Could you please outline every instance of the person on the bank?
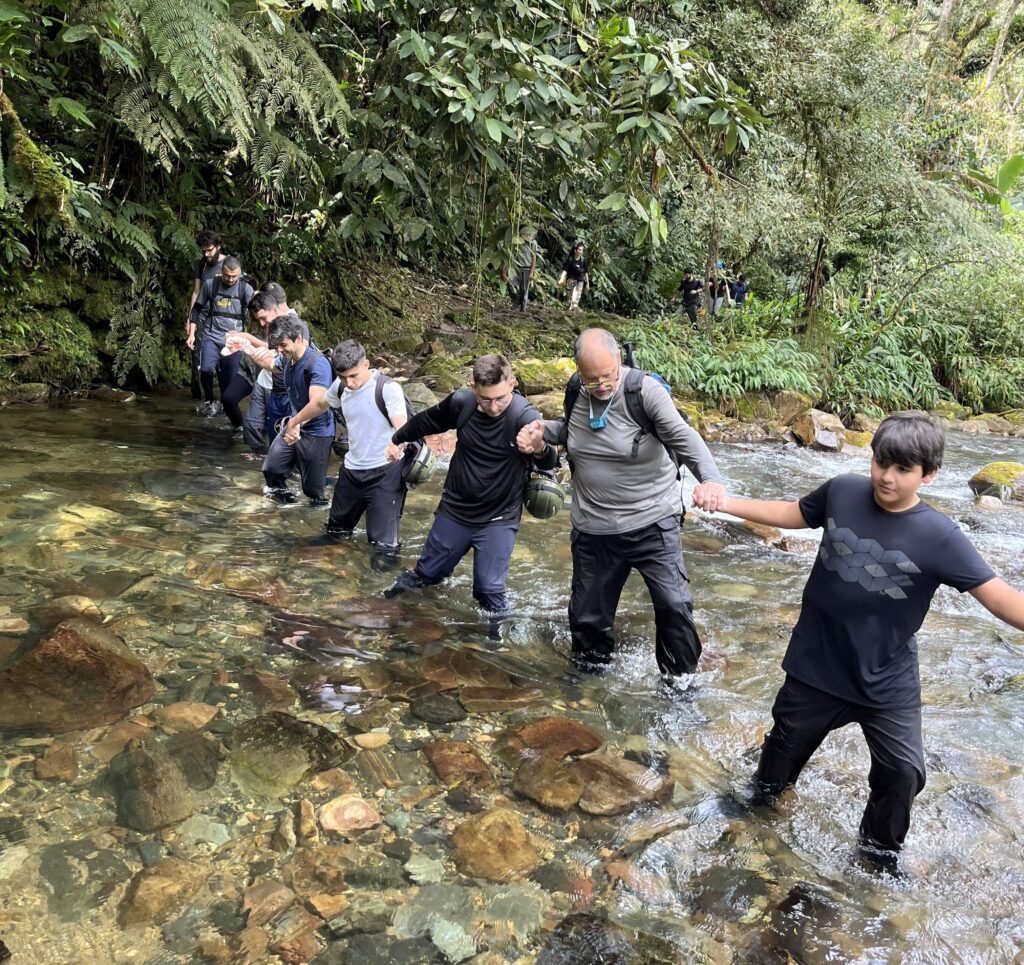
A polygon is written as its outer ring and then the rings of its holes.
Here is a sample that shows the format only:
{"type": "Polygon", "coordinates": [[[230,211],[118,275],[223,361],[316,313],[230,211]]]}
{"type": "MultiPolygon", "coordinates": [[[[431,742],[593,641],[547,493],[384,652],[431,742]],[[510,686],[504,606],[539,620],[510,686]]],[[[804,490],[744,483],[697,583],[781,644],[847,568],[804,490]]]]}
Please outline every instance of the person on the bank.
{"type": "MultiPolygon", "coordinates": [[[[225,256],[222,250],[223,243],[220,235],[209,230],[198,233],[196,240],[200,253],[194,267],[194,282],[185,323],[185,334],[188,338],[190,323],[199,323],[195,311],[195,305],[203,285],[219,273],[225,256]]],[[[196,339],[197,345],[192,349],[191,384],[192,398],[202,399],[202,390],[199,376],[201,339],[203,334],[199,331],[196,339]]]]}
{"type": "Polygon", "coordinates": [[[631,571],[635,568],[646,582],[654,606],[657,664],[666,677],[694,673],[702,649],[691,619],[692,600],[682,552],[680,527],[683,510],[678,465],[685,465],[700,481],[695,490],[707,505],[717,505],[726,495],[714,458],[697,432],[679,415],[662,383],[643,372],[624,366],[618,344],[609,331],[587,328],[576,340],[575,355],[578,377],[571,381],[566,396],[569,418],[530,423],[516,440],[523,452],[538,452],[548,445],[565,446],[572,471],[572,589],[568,613],[574,663],[584,671],[600,670],[612,662],[615,645],[613,625],[621,591],[631,571]]]}
{"type": "Polygon", "coordinates": [[[568,311],[579,311],[579,303],[584,290],[589,290],[590,285],[588,265],[583,242],[577,241],[565,261],[559,281],[559,285],[565,287],[567,294],[568,311]]]}
{"type": "Polygon", "coordinates": [[[421,555],[414,569],[404,572],[385,595],[392,597],[406,590],[436,584],[446,579],[469,550],[473,549],[473,595],[483,609],[496,614],[509,609],[506,586],[509,563],[520,524],[527,482],[533,467],[549,470],[557,466],[557,454],[553,447],[541,447],[534,455],[524,455],[514,444],[519,429],[539,418],[537,410],[521,395],[515,393],[516,382],[509,362],[503,355],[484,355],[473,364],[473,388],[457,390],[437,405],[414,416],[391,437],[396,446],[456,428],[459,438],[446,476],[442,497],[421,555]]]}
{"type": "Polygon", "coordinates": [[[514,261],[515,277],[515,283],[513,287],[513,296],[516,308],[521,311],[526,312],[528,303],[531,285],[536,273],[539,251],[536,239],[536,229],[531,226],[527,226],[522,229],[521,236],[523,240],[517,249],[514,261]]]}
{"type": "MultiPolygon", "coordinates": [[[[216,414],[214,390],[214,376],[216,373],[222,397],[236,371],[241,357],[236,353],[221,355],[227,334],[241,332],[248,305],[254,294],[252,287],[242,277],[240,260],[229,255],[221,264],[221,271],[203,285],[196,303],[198,322],[202,327],[200,377],[207,416],[216,414]]],[[[195,346],[197,323],[190,321],[186,346],[191,349],[195,346]]]]}
{"type": "Polygon", "coordinates": [[[399,551],[399,528],[406,492],[402,477],[401,449],[391,441],[393,433],[404,426],[409,416],[402,386],[371,367],[363,346],[350,339],[337,344],[332,356],[333,369],[338,376],[322,398],[313,400],[289,420],[285,435],[285,443],[296,444],[302,426],[331,408],[341,408],[347,428],[349,449],[337,479],[325,533],[334,538],[349,537],[365,512],[367,539],[376,552],[393,555],[399,551]],[[378,405],[378,395],[383,403],[384,411],[378,405]]]}
{"type": "MultiPolygon", "coordinates": [[[[871,758],[868,800],[860,826],[860,842],[882,867],[892,869],[908,831],[912,804],[926,783],[921,728],[921,693],[916,635],[939,585],[970,593],[1000,620],[1024,631],[1024,595],[997,578],[953,520],[921,501],[917,490],[934,479],[942,464],[945,439],[940,423],[922,411],[892,413],[874,434],[870,478],[850,474],[837,476],[796,502],[727,498],[715,508],[754,522],[782,528],[824,528],[823,540],[803,593],[802,607],[782,664],[787,677],[773,705],[773,727],[765,739],[756,776],[759,791],[772,795],[795,783],[807,762],[830,732],[854,722],[861,726],[871,758]]],[[[695,505],[704,505],[707,498],[695,494],[695,505]]]]}
{"type": "MultiPolygon", "coordinates": [[[[288,503],[295,501],[295,496],[287,487],[287,478],[298,467],[302,491],[314,506],[327,505],[324,495],[326,473],[335,433],[333,413],[325,411],[306,422],[300,437],[291,444],[286,439],[287,422],[271,445],[262,467],[270,498],[277,502],[288,503]]],[[[275,320],[271,325],[268,339],[270,347],[280,354],[273,364],[280,367],[290,406],[290,416],[295,417],[311,403],[322,400],[333,381],[333,373],[328,359],[310,344],[306,327],[296,316],[286,315],[275,320]]]]}
{"type": "Polygon", "coordinates": [[[680,285],[680,290],[683,301],[683,308],[692,324],[696,324],[704,289],[703,281],[694,277],[693,269],[688,267],[684,270],[684,275],[680,285]]]}
{"type": "Polygon", "coordinates": [[[746,282],[745,275],[741,272],[737,278],[729,283],[730,292],[735,308],[742,309],[749,292],[749,288],[746,282]]]}
{"type": "Polygon", "coordinates": [[[708,295],[708,311],[709,315],[713,316],[719,313],[724,305],[727,291],[727,283],[724,277],[719,278],[715,272],[708,281],[707,289],[708,295]]]}

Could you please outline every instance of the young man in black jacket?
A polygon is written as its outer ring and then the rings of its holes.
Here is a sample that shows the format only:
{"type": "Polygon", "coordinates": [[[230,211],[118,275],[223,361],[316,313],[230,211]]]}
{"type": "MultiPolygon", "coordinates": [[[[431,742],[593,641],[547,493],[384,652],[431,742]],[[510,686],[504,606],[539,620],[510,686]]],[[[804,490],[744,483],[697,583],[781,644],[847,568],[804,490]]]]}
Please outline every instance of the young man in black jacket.
{"type": "Polygon", "coordinates": [[[403,573],[385,595],[391,598],[408,589],[437,584],[446,579],[471,548],[474,552],[473,595],[484,610],[497,613],[509,609],[505,586],[510,559],[522,515],[524,492],[533,466],[548,470],[557,466],[557,451],[550,446],[532,457],[519,452],[515,442],[519,429],[541,417],[524,397],[515,393],[516,382],[506,357],[492,354],[478,358],[473,367],[473,387],[452,392],[445,400],[412,418],[393,434],[392,441],[399,446],[423,437],[458,429],[458,443],[450,463],[441,501],[416,568],[403,573]]]}

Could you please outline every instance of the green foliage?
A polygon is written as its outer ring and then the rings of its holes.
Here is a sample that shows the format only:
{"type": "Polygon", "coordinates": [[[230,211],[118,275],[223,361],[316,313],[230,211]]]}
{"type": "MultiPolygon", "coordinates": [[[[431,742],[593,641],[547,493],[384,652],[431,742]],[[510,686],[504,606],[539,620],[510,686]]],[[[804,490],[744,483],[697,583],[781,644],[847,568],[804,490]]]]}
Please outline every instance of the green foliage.
{"type": "Polygon", "coordinates": [[[107,349],[114,352],[113,374],[119,385],[123,385],[131,372],[138,368],[149,385],[157,383],[163,363],[163,344],[164,326],[160,320],[168,315],[171,305],[161,291],[160,280],[147,270],[133,282],[129,289],[127,298],[110,320],[110,328],[106,343],[107,349]]]}

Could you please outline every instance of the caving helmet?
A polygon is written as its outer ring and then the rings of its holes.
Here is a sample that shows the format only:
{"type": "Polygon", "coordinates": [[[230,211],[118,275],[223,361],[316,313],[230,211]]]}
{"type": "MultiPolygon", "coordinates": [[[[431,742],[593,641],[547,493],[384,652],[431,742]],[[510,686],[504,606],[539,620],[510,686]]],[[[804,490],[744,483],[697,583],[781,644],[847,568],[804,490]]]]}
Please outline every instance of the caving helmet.
{"type": "Polygon", "coordinates": [[[404,480],[407,486],[414,487],[428,481],[432,476],[436,468],[437,461],[435,453],[425,444],[421,444],[418,450],[411,459],[408,467],[404,473],[404,480]]]}
{"type": "Polygon", "coordinates": [[[524,497],[524,505],[528,512],[533,516],[540,519],[549,519],[555,516],[565,505],[565,494],[560,484],[553,479],[542,475],[533,475],[527,484],[524,497]]]}

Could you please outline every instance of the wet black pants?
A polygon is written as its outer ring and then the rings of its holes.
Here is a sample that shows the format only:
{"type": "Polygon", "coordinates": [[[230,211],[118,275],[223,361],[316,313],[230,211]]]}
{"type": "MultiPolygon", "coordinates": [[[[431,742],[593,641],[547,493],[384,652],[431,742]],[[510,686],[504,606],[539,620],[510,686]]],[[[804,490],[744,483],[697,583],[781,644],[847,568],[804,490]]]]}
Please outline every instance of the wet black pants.
{"type": "Polygon", "coordinates": [[[300,474],[302,492],[311,499],[323,500],[327,467],[332,450],[333,436],[301,436],[294,445],[288,445],[281,433],[274,440],[264,460],[262,469],[267,485],[274,489],[284,488],[291,473],[297,466],[300,474]]]}
{"type": "Polygon", "coordinates": [[[679,517],[671,516],[635,532],[611,535],[593,535],[573,529],[571,535],[573,567],[571,598],[568,611],[574,661],[584,664],[610,664],[615,645],[613,624],[621,592],[631,570],[636,569],[646,583],[653,603],[656,627],[656,660],[662,673],[675,675],[694,672],[701,652],[701,645],[691,618],[692,600],[681,547],[679,517]]]}
{"type": "Polygon", "coordinates": [[[922,741],[920,708],[880,709],[854,704],[787,677],[776,698],[772,711],[774,724],[764,743],[756,777],[765,790],[776,793],[795,782],[807,761],[831,731],[853,723],[860,724],[870,752],[869,799],[860,826],[860,839],[867,845],[893,851],[900,849],[908,831],[911,808],[915,797],[925,787],[925,771],[922,741]]]}
{"type": "Polygon", "coordinates": [[[399,541],[399,525],[405,501],[406,490],[402,480],[403,461],[399,461],[363,471],[342,468],[336,483],[327,525],[329,529],[352,531],[365,512],[367,537],[368,541],[383,548],[397,548],[399,541]]]}
{"type": "Polygon", "coordinates": [[[233,427],[237,429],[243,425],[243,415],[239,404],[253,392],[253,385],[241,371],[236,371],[227,387],[222,390],[221,399],[224,411],[233,427]]]}

